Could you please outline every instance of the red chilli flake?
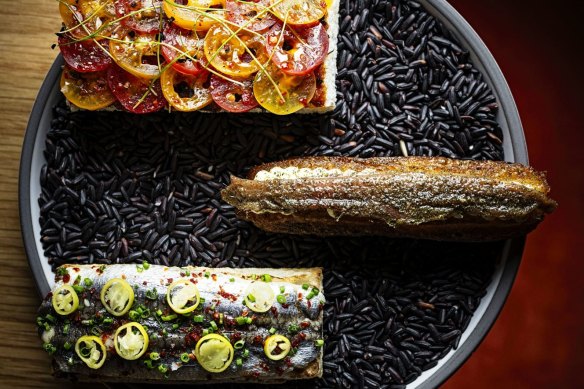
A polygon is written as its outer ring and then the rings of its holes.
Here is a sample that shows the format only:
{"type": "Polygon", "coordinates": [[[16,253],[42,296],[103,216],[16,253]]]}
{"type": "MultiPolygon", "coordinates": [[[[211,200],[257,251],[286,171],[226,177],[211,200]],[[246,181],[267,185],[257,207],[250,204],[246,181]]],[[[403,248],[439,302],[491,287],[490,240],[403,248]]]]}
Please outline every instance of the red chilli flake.
{"type": "Polygon", "coordinates": [[[233,301],[233,302],[237,300],[237,297],[234,295],[224,291],[224,290],[221,285],[219,288],[219,292],[218,294],[222,297],[229,300],[233,301]]]}
{"type": "Polygon", "coordinates": [[[64,277],[62,279],[64,284],[65,283],[69,283],[70,279],[71,278],[69,274],[68,273],[62,276],[64,277]]]}

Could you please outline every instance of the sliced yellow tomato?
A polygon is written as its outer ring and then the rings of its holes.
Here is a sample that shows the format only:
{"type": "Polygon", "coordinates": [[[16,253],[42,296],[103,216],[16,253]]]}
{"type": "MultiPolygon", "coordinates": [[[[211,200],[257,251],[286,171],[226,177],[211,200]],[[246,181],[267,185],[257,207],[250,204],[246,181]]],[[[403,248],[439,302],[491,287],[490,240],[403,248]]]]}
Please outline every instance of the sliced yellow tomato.
{"type": "Polygon", "coordinates": [[[110,90],[107,83],[106,71],[102,71],[86,73],[80,73],[73,70],[68,66],[65,66],[62,73],[60,83],[61,92],[64,94],[68,101],[80,108],[88,110],[96,110],[104,108],[110,105],[117,100],[110,90]]]}
{"type": "Polygon", "coordinates": [[[100,35],[108,36],[111,31],[111,23],[116,17],[113,1],[109,0],[59,0],[59,11],[64,24],[67,29],[71,29],[71,35],[77,38],[84,38],[100,29],[100,35]]]}
{"type": "Polygon", "coordinates": [[[325,16],[327,9],[327,4],[325,0],[270,0],[272,7],[272,12],[281,20],[286,20],[286,24],[302,26],[303,25],[309,26],[317,24],[321,18],[325,16]]]}
{"type": "Polygon", "coordinates": [[[69,285],[62,285],[53,292],[52,299],[52,303],[53,307],[57,314],[65,316],[71,314],[78,308],[79,304],[79,299],[74,289],[69,285]]]}
{"type": "Polygon", "coordinates": [[[266,355],[269,359],[277,361],[285,358],[288,354],[291,348],[291,344],[289,339],[281,335],[277,334],[268,337],[264,343],[264,351],[266,355]]]}
{"type": "Polygon", "coordinates": [[[207,60],[219,71],[224,74],[241,79],[247,78],[260,70],[260,64],[266,63],[268,58],[264,46],[264,38],[257,37],[243,32],[239,32],[236,38],[233,31],[226,27],[221,25],[214,25],[207,33],[204,42],[204,50],[207,60]],[[249,54],[248,50],[254,53],[255,59],[249,54]]]}
{"type": "Polygon", "coordinates": [[[172,310],[180,314],[188,313],[194,311],[197,307],[200,301],[199,291],[196,285],[188,279],[181,279],[172,283],[168,288],[166,297],[168,303],[172,310]]]}
{"type": "Polygon", "coordinates": [[[234,349],[229,340],[220,335],[212,333],[202,337],[197,343],[195,349],[195,355],[198,362],[204,369],[212,373],[219,373],[227,369],[232,362],[234,354],[234,349]]]}
{"type": "Polygon", "coordinates": [[[191,30],[200,31],[206,31],[210,29],[212,25],[224,20],[224,12],[225,0],[188,0],[186,5],[177,4],[172,0],[165,0],[163,3],[163,10],[168,18],[173,18],[173,22],[180,27],[191,30]]]}
{"type": "Polygon", "coordinates": [[[100,297],[102,303],[107,311],[114,316],[121,316],[127,313],[130,309],[134,301],[134,290],[126,280],[119,278],[114,278],[106,283],[101,290],[100,297]]]}
{"type": "Polygon", "coordinates": [[[159,43],[156,38],[156,34],[139,34],[130,29],[119,27],[112,35],[110,42],[110,52],[115,62],[123,69],[139,78],[148,79],[159,77],[160,71],[157,60],[158,48],[159,43]]]}
{"type": "Polygon", "coordinates": [[[166,99],[173,108],[179,111],[196,111],[206,106],[212,102],[212,97],[208,86],[209,73],[206,71],[196,76],[186,75],[178,72],[172,67],[164,71],[161,77],[161,85],[163,94],[166,99]]]}
{"type": "Polygon", "coordinates": [[[75,352],[84,363],[91,369],[98,369],[103,366],[107,356],[105,345],[99,337],[95,336],[82,336],[77,341],[75,345],[75,352]]]}
{"type": "Polygon", "coordinates": [[[262,71],[257,73],[254,80],[253,88],[256,99],[262,107],[271,112],[280,115],[285,115],[293,113],[308,106],[316,91],[316,79],[313,73],[302,76],[297,76],[287,75],[274,65],[270,65],[266,68],[266,72],[262,71]],[[278,94],[278,89],[282,95],[278,94]]]}
{"type": "Polygon", "coordinates": [[[127,360],[135,360],[141,357],[147,350],[149,343],[149,337],[144,327],[140,324],[136,322],[131,322],[119,327],[116,331],[114,337],[114,346],[116,351],[119,356],[127,360]]]}
{"type": "Polygon", "coordinates": [[[260,313],[268,311],[272,306],[275,300],[275,295],[270,283],[262,282],[252,282],[247,288],[244,293],[244,297],[245,301],[247,307],[252,310],[260,313]]]}

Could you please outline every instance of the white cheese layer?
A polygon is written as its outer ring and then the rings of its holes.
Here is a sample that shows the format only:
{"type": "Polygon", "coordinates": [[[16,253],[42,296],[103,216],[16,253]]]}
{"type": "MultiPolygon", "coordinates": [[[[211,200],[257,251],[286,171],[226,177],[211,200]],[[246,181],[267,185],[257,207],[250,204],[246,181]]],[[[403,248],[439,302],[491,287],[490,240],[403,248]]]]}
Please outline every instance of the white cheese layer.
{"type": "Polygon", "coordinates": [[[374,169],[367,168],[357,171],[351,169],[343,170],[336,168],[329,169],[321,168],[300,168],[292,166],[284,168],[279,167],[275,167],[269,170],[261,170],[255,175],[254,180],[259,181],[265,181],[279,179],[292,179],[315,178],[326,178],[347,177],[369,175],[377,173],[374,169]]]}

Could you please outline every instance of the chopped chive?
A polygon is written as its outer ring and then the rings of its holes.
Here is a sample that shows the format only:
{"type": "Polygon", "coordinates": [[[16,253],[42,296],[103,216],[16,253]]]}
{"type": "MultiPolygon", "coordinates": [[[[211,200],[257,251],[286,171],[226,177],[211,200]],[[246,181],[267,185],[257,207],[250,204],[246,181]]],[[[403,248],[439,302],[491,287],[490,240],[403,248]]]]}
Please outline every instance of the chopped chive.
{"type": "Polygon", "coordinates": [[[272,280],[272,279],[271,275],[267,274],[263,274],[261,277],[261,280],[265,282],[271,282],[272,280]]]}
{"type": "Polygon", "coordinates": [[[309,300],[315,297],[316,295],[311,292],[313,291],[309,292],[307,296],[306,295],[307,300],[309,300]]]}
{"type": "Polygon", "coordinates": [[[140,313],[134,310],[130,310],[129,312],[129,316],[131,320],[136,321],[141,317],[140,313]]]}
{"type": "Polygon", "coordinates": [[[69,366],[73,366],[74,362],[72,357],[69,357],[67,361],[67,363],[69,366]]]}
{"type": "Polygon", "coordinates": [[[95,326],[91,328],[91,333],[94,335],[99,337],[100,336],[102,331],[98,328],[100,327],[95,326]]]}
{"type": "Polygon", "coordinates": [[[163,332],[163,336],[167,336],[168,335],[168,331],[165,329],[163,329],[162,334],[163,332]]]}
{"type": "Polygon", "coordinates": [[[318,288],[314,287],[313,287],[311,292],[316,295],[320,292],[318,288]]]}
{"type": "Polygon", "coordinates": [[[213,329],[213,330],[217,330],[218,327],[215,321],[211,321],[210,324],[213,329]]]}
{"type": "Polygon", "coordinates": [[[304,290],[308,290],[309,289],[309,285],[307,284],[303,284],[302,287],[304,290]]]}
{"type": "Polygon", "coordinates": [[[65,350],[70,350],[72,346],[72,344],[67,341],[66,341],[63,346],[65,350]]]}
{"type": "Polygon", "coordinates": [[[205,298],[201,297],[200,300],[200,304],[206,303],[204,302],[206,301],[205,298]]]}
{"type": "Polygon", "coordinates": [[[172,326],[173,330],[175,330],[179,328],[179,324],[178,323],[174,323],[172,326]]]}
{"type": "Polygon", "coordinates": [[[278,294],[280,295],[277,295],[277,302],[281,304],[285,304],[287,300],[286,301],[286,297],[282,294],[278,294]]]}
{"type": "Polygon", "coordinates": [[[55,323],[56,319],[55,317],[50,314],[47,314],[45,318],[47,319],[45,320],[51,321],[49,322],[55,323]]]}
{"type": "Polygon", "coordinates": [[[284,293],[285,291],[285,286],[280,286],[280,293],[284,293]]]}
{"type": "Polygon", "coordinates": [[[243,348],[243,347],[245,343],[245,341],[241,339],[236,342],[235,342],[233,346],[235,349],[239,349],[243,348]]]}
{"type": "Polygon", "coordinates": [[[150,339],[156,339],[158,338],[158,334],[157,333],[153,333],[150,335],[150,339]]]}
{"type": "Polygon", "coordinates": [[[230,278],[229,281],[231,282],[235,282],[235,279],[234,278],[230,278]]]}
{"type": "Polygon", "coordinates": [[[247,358],[249,355],[249,351],[248,349],[244,349],[242,356],[245,358],[247,358]]]}
{"type": "Polygon", "coordinates": [[[166,365],[162,364],[158,366],[158,371],[163,374],[164,374],[168,371],[168,367],[166,365]]]}
{"type": "Polygon", "coordinates": [[[210,277],[210,272],[208,271],[207,270],[204,274],[205,277],[208,278],[210,277]]]}
{"type": "Polygon", "coordinates": [[[324,340],[322,339],[319,339],[315,340],[315,346],[318,347],[322,347],[324,344],[324,340]]]}
{"type": "Polygon", "coordinates": [[[202,323],[204,320],[204,316],[202,315],[196,315],[193,317],[193,321],[197,323],[202,323]]]}
{"type": "Polygon", "coordinates": [[[141,317],[144,318],[145,318],[149,317],[151,313],[149,309],[145,308],[147,309],[143,309],[141,313],[141,317]]]}
{"type": "Polygon", "coordinates": [[[62,331],[64,335],[67,335],[69,333],[70,325],[69,323],[68,323],[63,326],[63,331],[62,331]]]}
{"type": "Polygon", "coordinates": [[[87,287],[91,287],[93,285],[93,281],[89,278],[84,278],[83,282],[87,287]]]}
{"type": "Polygon", "coordinates": [[[209,333],[208,329],[203,329],[202,331],[202,335],[205,336],[209,334],[209,333]]]}
{"type": "Polygon", "coordinates": [[[242,325],[246,324],[246,318],[242,316],[238,316],[240,317],[236,317],[235,320],[238,325],[242,325]]]}
{"type": "Polygon", "coordinates": [[[68,274],[68,270],[67,269],[63,267],[59,267],[57,270],[57,275],[62,276],[64,276],[68,274]]]}
{"type": "Polygon", "coordinates": [[[156,312],[156,313],[158,316],[162,316],[162,312],[159,308],[156,312]]]}
{"type": "Polygon", "coordinates": [[[168,322],[166,321],[171,321],[177,318],[177,315],[175,314],[171,314],[169,315],[165,315],[161,316],[161,318],[162,320],[168,322]]]}
{"type": "Polygon", "coordinates": [[[241,358],[237,358],[236,361],[236,365],[238,366],[242,366],[243,362],[241,358]]]}
{"type": "Polygon", "coordinates": [[[54,354],[57,350],[57,348],[53,345],[50,343],[45,343],[43,346],[44,350],[50,354],[50,355],[54,354]]]}
{"type": "Polygon", "coordinates": [[[142,265],[138,264],[137,266],[136,264],[136,269],[138,273],[142,273],[144,269],[142,265]]]}
{"type": "Polygon", "coordinates": [[[95,322],[91,319],[87,319],[89,320],[82,320],[81,324],[88,326],[92,326],[94,323],[95,322]]]}
{"type": "Polygon", "coordinates": [[[222,313],[220,313],[219,316],[219,324],[221,324],[222,326],[224,318],[224,314],[222,313]]]}
{"type": "Polygon", "coordinates": [[[269,333],[273,335],[274,334],[275,334],[277,330],[273,327],[272,326],[269,330],[269,333]]]}
{"type": "Polygon", "coordinates": [[[152,360],[145,360],[143,361],[144,363],[148,369],[153,369],[152,360]]]}
{"type": "Polygon", "coordinates": [[[254,295],[252,294],[248,294],[247,299],[252,302],[256,302],[256,299],[254,295]]]}
{"type": "Polygon", "coordinates": [[[146,298],[152,300],[157,300],[158,296],[157,289],[155,288],[151,289],[153,290],[148,290],[145,295],[146,295],[146,298]]]}
{"type": "Polygon", "coordinates": [[[250,317],[246,317],[245,319],[245,323],[247,324],[251,324],[252,322],[252,318],[250,317]]]}
{"type": "Polygon", "coordinates": [[[288,332],[293,333],[295,333],[299,331],[299,327],[295,324],[290,324],[288,328],[288,332]]]}
{"type": "Polygon", "coordinates": [[[108,325],[108,324],[112,324],[113,322],[113,318],[107,317],[103,319],[102,323],[108,325]]]}
{"type": "Polygon", "coordinates": [[[151,352],[149,355],[150,359],[152,360],[156,360],[160,359],[160,354],[157,352],[151,352]]]}
{"type": "Polygon", "coordinates": [[[79,294],[80,294],[84,292],[84,288],[82,286],[78,285],[72,285],[72,287],[78,295],[79,294]]]}
{"type": "Polygon", "coordinates": [[[190,360],[189,354],[187,353],[182,353],[180,356],[181,361],[184,363],[188,363],[190,360]]]}
{"type": "Polygon", "coordinates": [[[190,270],[189,269],[185,269],[185,274],[186,276],[190,276],[190,270]]]}
{"type": "Polygon", "coordinates": [[[150,264],[148,262],[144,261],[143,261],[142,265],[144,269],[144,270],[148,270],[150,268],[150,264]]]}

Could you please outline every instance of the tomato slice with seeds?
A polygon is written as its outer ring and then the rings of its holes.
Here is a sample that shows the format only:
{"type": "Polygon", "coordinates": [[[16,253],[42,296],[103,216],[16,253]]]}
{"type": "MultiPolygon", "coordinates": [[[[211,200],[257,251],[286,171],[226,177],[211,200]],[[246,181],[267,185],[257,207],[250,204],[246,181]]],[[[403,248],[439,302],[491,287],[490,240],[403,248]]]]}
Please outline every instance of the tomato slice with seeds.
{"type": "Polygon", "coordinates": [[[230,112],[246,112],[258,106],[258,103],[254,95],[252,81],[250,80],[237,81],[244,85],[239,85],[233,82],[224,79],[216,75],[211,75],[210,87],[211,95],[214,102],[222,108],[230,112]]]}
{"type": "Polygon", "coordinates": [[[59,5],[59,10],[64,24],[66,28],[71,30],[70,33],[73,37],[80,39],[85,37],[99,30],[101,35],[106,36],[110,34],[112,27],[110,23],[116,18],[112,0],[60,0],[59,5]]]}
{"type": "Polygon", "coordinates": [[[163,96],[159,80],[152,80],[142,79],[131,74],[114,64],[107,70],[107,82],[114,96],[127,111],[140,114],[159,111],[167,105],[166,101],[163,96]]]}
{"type": "Polygon", "coordinates": [[[61,91],[69,102],[80,108],[88,110],[96,110],[104,108],[110,105],[117,100],[110,90],[106,78],[106,71],[101,71],[86,73],[81,73],[74,70],[67,65],[64,66],[60,82],[61,91]]]}
{"type": "Polygon", "coordinates": [[[254,94],[259,104],[267,110],[275,114],[282,115],[290,114],[306,107],[314,95],[316,90],[316,79],[314,74],[310,73],[304,76],[296,76],[285,74],[276,66],[272,64],[266,67],[267,72],[260,71],[256,74],[253,85],[254,94]],[[283,101],[281,97],[272,82],[272,79],[277,86],[284,99],[283,101]]]}
{"type": "Polygon", "coordinates": [[[157,61],[157,57],[158,51],[157,47],[159,43],[156,38],[156,34],[140,34],[130,29],[119,27],[111,36],[116,39],[110,40],[110,53],[117,64],[125,70],[137,77],[148,79],[152,79],[159,76],[160,70],[157,61]]]}
{"type": "Polygon", "coordinates": [[[241,79],[250,77],[260,69],[260,64],[267,62],[268,58],[264,46],[265,38],[241,32],[239,32],[235,37],[233,31],[224,26],[216,24],[208,31],[204,41],[204,49],[206,58],[217,70],[226,75],[241,79]],[[251,51],[254,55],[256,59],[251,56],[247,50],[251,51]]]}
{"type": "Polygon", "coordinates": [[[327,5],[325,0],[269,0],[273,6],[271,11],[281,20],[291,25],[306,26],[316,25],[325,16],[327,9],[327,5]]]}
{"type": "Polygon", "coordinates": [[[162,91],[166,99],[175,110],[187,112],[198,110],[208,105],[213,101],[209,89],[209,72],[203,72],[196,76],[186,75],[178,72],[170,66],[161,76],[162,91]]]}
{"type": "Polygon", "coordinates": [[[152,0],[115,0],[115,9],[117,17],[121,18],[121,23],[125,26],[141,33],[158,33],[160,30],[162,1],[152,0]]]}
{"type": "Polygon", "coordinates": [[[164,0],[163,5],[163,9],[167,17],[180,27],[186,29],[192,29],[198,31],[207,31],[213,25],[217,23],[216,18],[222,20],[224,15],[224,7],[225,0],[164,0]],[[205,17],[208,13],[209,17],[205,17]]]}
{"type": "Polygon", "coordinates": [[[271,27],[277,20],[269,10],[267,9],[269,5],[269,0],[250,1],[232,0],[227,0],[225,8],[227,12],[225,16],[227,20],[232,22],[239,26],[243,27],[248,30],[255,31],[264,31],[271,27]]]}
{"type": "Polygon", "coordinates": [[[107,42],[104,41],[97,43],[92,40],[76,41],[68,34],[60,34],[58,38],[59,47],[65,61],[72,69],[78,72],[92,72],[104,70],[111,65],[112,61],[109,55],[106,51],[108,46],[107,42]]]}
{"type": "Polygon", "coordinates": [[[324,25],[320,23],[313,27],[301,28],[293,28],[286,26],[282,35],[282,24],[275,25],[268,33],[266,40],[267,42],[266,49],[272,60],[283,72],[293,75],[304,75],[311,72],[323,63],[329,49],[329,39],[324,25]]]}
{"type": "Polygon", "coordinates": [[[203,49],[204,40],[198,37],[197,32],[190,30],[182,29],[172,23],[168,23],[164,28],[163,41],[166,44],[161,47],[161,52],[168,63],[172,63],[172,67],[176,70],[185,74],[196,75],[202,72],[208,66],[208,62],[204,54],[203,49]],[[182,55],[182,51],[188,54],[196,60],[193,60],[182,55]]]}

